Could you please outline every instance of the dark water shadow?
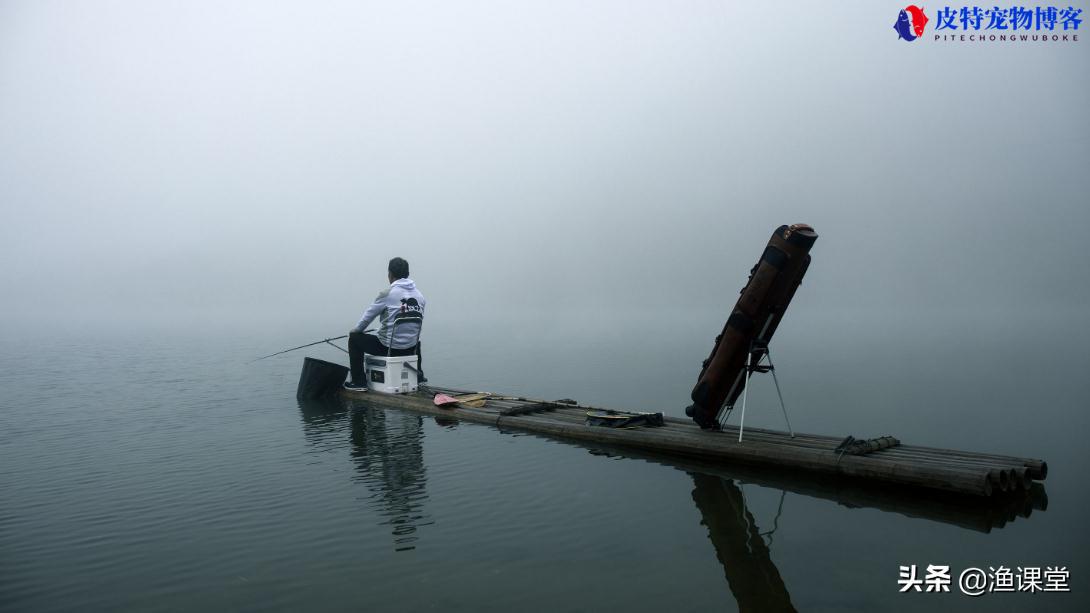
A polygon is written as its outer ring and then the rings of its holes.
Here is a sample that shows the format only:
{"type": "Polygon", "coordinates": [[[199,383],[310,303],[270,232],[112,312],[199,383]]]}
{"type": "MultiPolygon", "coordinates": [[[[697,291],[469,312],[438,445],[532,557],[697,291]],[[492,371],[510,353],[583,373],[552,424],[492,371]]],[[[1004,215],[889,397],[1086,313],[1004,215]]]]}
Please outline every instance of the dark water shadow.
{"type": "Polygon", "coordinates": [[[729,587],[737,602],[739,611],[747,611],[777,613],[795,611],[786,586],[775,564],[771,559],[770,542],[775,529],[762,533],[748,508],[741,488],[731,479],[700,473],[690,473],[694,483],[693,500],[702,517],[701,523],[706,527],[717,557],[721,564],[729,587]]]}
{"type": "MultiPolygon", "coordinates": [[[[768,475],[747,478],[750,483],[760,482],[760,486],[782,489],[779,508],[770,528],[763,532],[748,509],[740,478],[700,472],[689,472],[694,484],[692,498],[701,515],[701,524],[705,526],[731,592],[736,600],[740,611],[779,612],[792,612],[796,610],[790,599],[790,594],[771,556],[773,537],[778,526],[789,481],[777,481],[768,475]]],[[[914,517],[929,515],[933,520],[987,532],[992,519],[1002,520],[1012,511],[1013,503],[1020,497],[1009,497],[992,505],[958,505],[949,500],[942,504],[931,500],[913,508],[914,517]]],[[[873,509],[896,504],[889,499],[878,499],[871,493],[867,495],[873,509]]],[[[833,490],[822,489],[820,485],[811,485],[807,491],[820,493],[819,498],[834,499],[833,490]]],[[[1038,501],[1043,507],[1047,503],[1041,486],[1033,492],[1026,492],[1027,498],[1038,501]]],[[[907,514],[901,502],[896,512],[907,514]]]]}
{"type": "Polygon", "coordinates": [[[300,409],[305,440],[312,446],[322,444],[331,437],[339,437],[347,425],[350,407],[342,401],[332,398],[298,400],[298,405],[300,409]]]}

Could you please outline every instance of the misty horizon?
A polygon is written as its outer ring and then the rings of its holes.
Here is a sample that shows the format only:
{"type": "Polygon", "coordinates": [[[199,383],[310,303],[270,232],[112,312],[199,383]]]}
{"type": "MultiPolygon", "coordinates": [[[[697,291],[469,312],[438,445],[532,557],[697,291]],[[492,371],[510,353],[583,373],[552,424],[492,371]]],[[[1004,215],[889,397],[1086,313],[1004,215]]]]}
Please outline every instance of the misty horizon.
{"type": "Polygon", "coordinates": [[[126,327],[347,329],[385,282],[385,262],[405,256],[430,305],[429,325],[470,325],[479,318],[608,322],[610,317],[654,318],[690,303],[703,321],[723,320],[772,229],[783,223],[811,223],[820,235],[809,274],[786,321],[833,327],[834,335],[949,317],[972,324],[1000,325],[1027,311],[1062,320],[1084,312],[1090,289],[1086,268],[1077,264],[1088,215],[1081,177],[1090,161],[1089,94],[1083,45],[1003,46],[892,45],[886,7],[863,2],[843,10],[835,27],[855,34],[814,47],[788,43],[810,28],[816,4],[800,9],[696,3],[677,8],[651,2],[380,5],[281,3],[173,6],[123,2],[80,5],[11,1],[0,8],[0,190],[5,329],[126,327]]]}

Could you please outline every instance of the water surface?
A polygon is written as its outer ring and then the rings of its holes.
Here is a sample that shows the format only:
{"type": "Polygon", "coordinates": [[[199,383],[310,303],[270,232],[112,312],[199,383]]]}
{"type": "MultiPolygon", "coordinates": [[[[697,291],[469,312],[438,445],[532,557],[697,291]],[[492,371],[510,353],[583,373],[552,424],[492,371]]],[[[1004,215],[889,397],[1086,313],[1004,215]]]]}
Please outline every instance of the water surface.
{"type": "MultiPolygon", "coordinates": [[[[808,476],[686,464],[360,404],[296,402],[293,391],[303,356],[344,359],[329,346],[246,365],[246,359],[308,340],[292,334],[77,334],[59,338],[10,333],[0,351],[0,609],[15,611],[90,610],[281,610],[768,611],[1085,609],[1087,470],[1085,356],[1078,340],[1054,334],[1051,355],[1029,355],[1020,340],[998,334],[952,352],[941,337],[872,338],[842,350],[801,331],[773,345],[794,425],[803,431],[862,436],[893,434],[908,442],[1043,457],[1050,462],[1046,510],[964,505],[837,489],[808,476]],[[967,566],[1067,566],[1072,593],[1022,594],[897,594],[900,564],[967,566]]],[[[465,331],[433,331],[426,344],[429,375],[435,383],[679,414],[713,334],[684,329],[648,348],[642,322],[630,328],[530,344],[502,330],[476,344],[465,331]]],[[[747,425],[781,427],[771,381],[756,381],[747,425]]]]}

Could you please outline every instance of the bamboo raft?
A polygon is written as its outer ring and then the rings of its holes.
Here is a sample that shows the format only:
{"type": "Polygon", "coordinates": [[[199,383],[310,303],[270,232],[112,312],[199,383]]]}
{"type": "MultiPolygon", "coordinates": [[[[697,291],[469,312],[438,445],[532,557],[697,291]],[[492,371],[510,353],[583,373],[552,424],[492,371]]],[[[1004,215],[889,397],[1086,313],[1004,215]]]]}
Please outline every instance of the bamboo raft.
{"type": "Polygon", "coordinates": [[[814,475],[861,480],[886,486],[902,486],[981,497],[1003,492],[1025,491],[1047,477],[1048,465],[1042,460],[900,444],[856,453],[843,453],[838,450],[844,438],[798,433],[793,438],[787,432],[747,427],[740,443],[737,428],[729,426],[718,432],[703,430],[689,420],[665,415],[662,426],[621,428],[586,425],[587,412],[605,410],[561,401],[546,401],[484,393],[476,401],[450,408],[435,406],[433,396],[438,393],[467,398],[464,390],[424,386],[417,393],[389,394],[341,390],[343,399],[364,400],[370,404],[407,409],[426,414],[558,437],[734,465],[806,471],[814,475]]]}

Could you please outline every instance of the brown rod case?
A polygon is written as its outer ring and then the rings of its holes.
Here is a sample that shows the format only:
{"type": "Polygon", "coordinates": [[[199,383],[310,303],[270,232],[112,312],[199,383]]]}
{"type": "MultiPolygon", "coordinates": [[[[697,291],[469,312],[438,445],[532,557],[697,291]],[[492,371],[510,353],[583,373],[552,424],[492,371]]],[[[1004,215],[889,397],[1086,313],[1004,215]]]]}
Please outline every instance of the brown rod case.
{"type": "Polygon", "coordinates": [[[698,381],[691,394],[693,404],[685,411],[701,428],[718,428],[718,413],[725,406],[733,406],[741,392],[747,371],[747,360],[752,350],[760,354],[761,348],[767,346],[810,263],[809,251],[819,235],[809,226],[804,224],[783,225],[775,230],[758,262],[752,269],[748,280],[709,357],[704,362],[698,381]]]}

